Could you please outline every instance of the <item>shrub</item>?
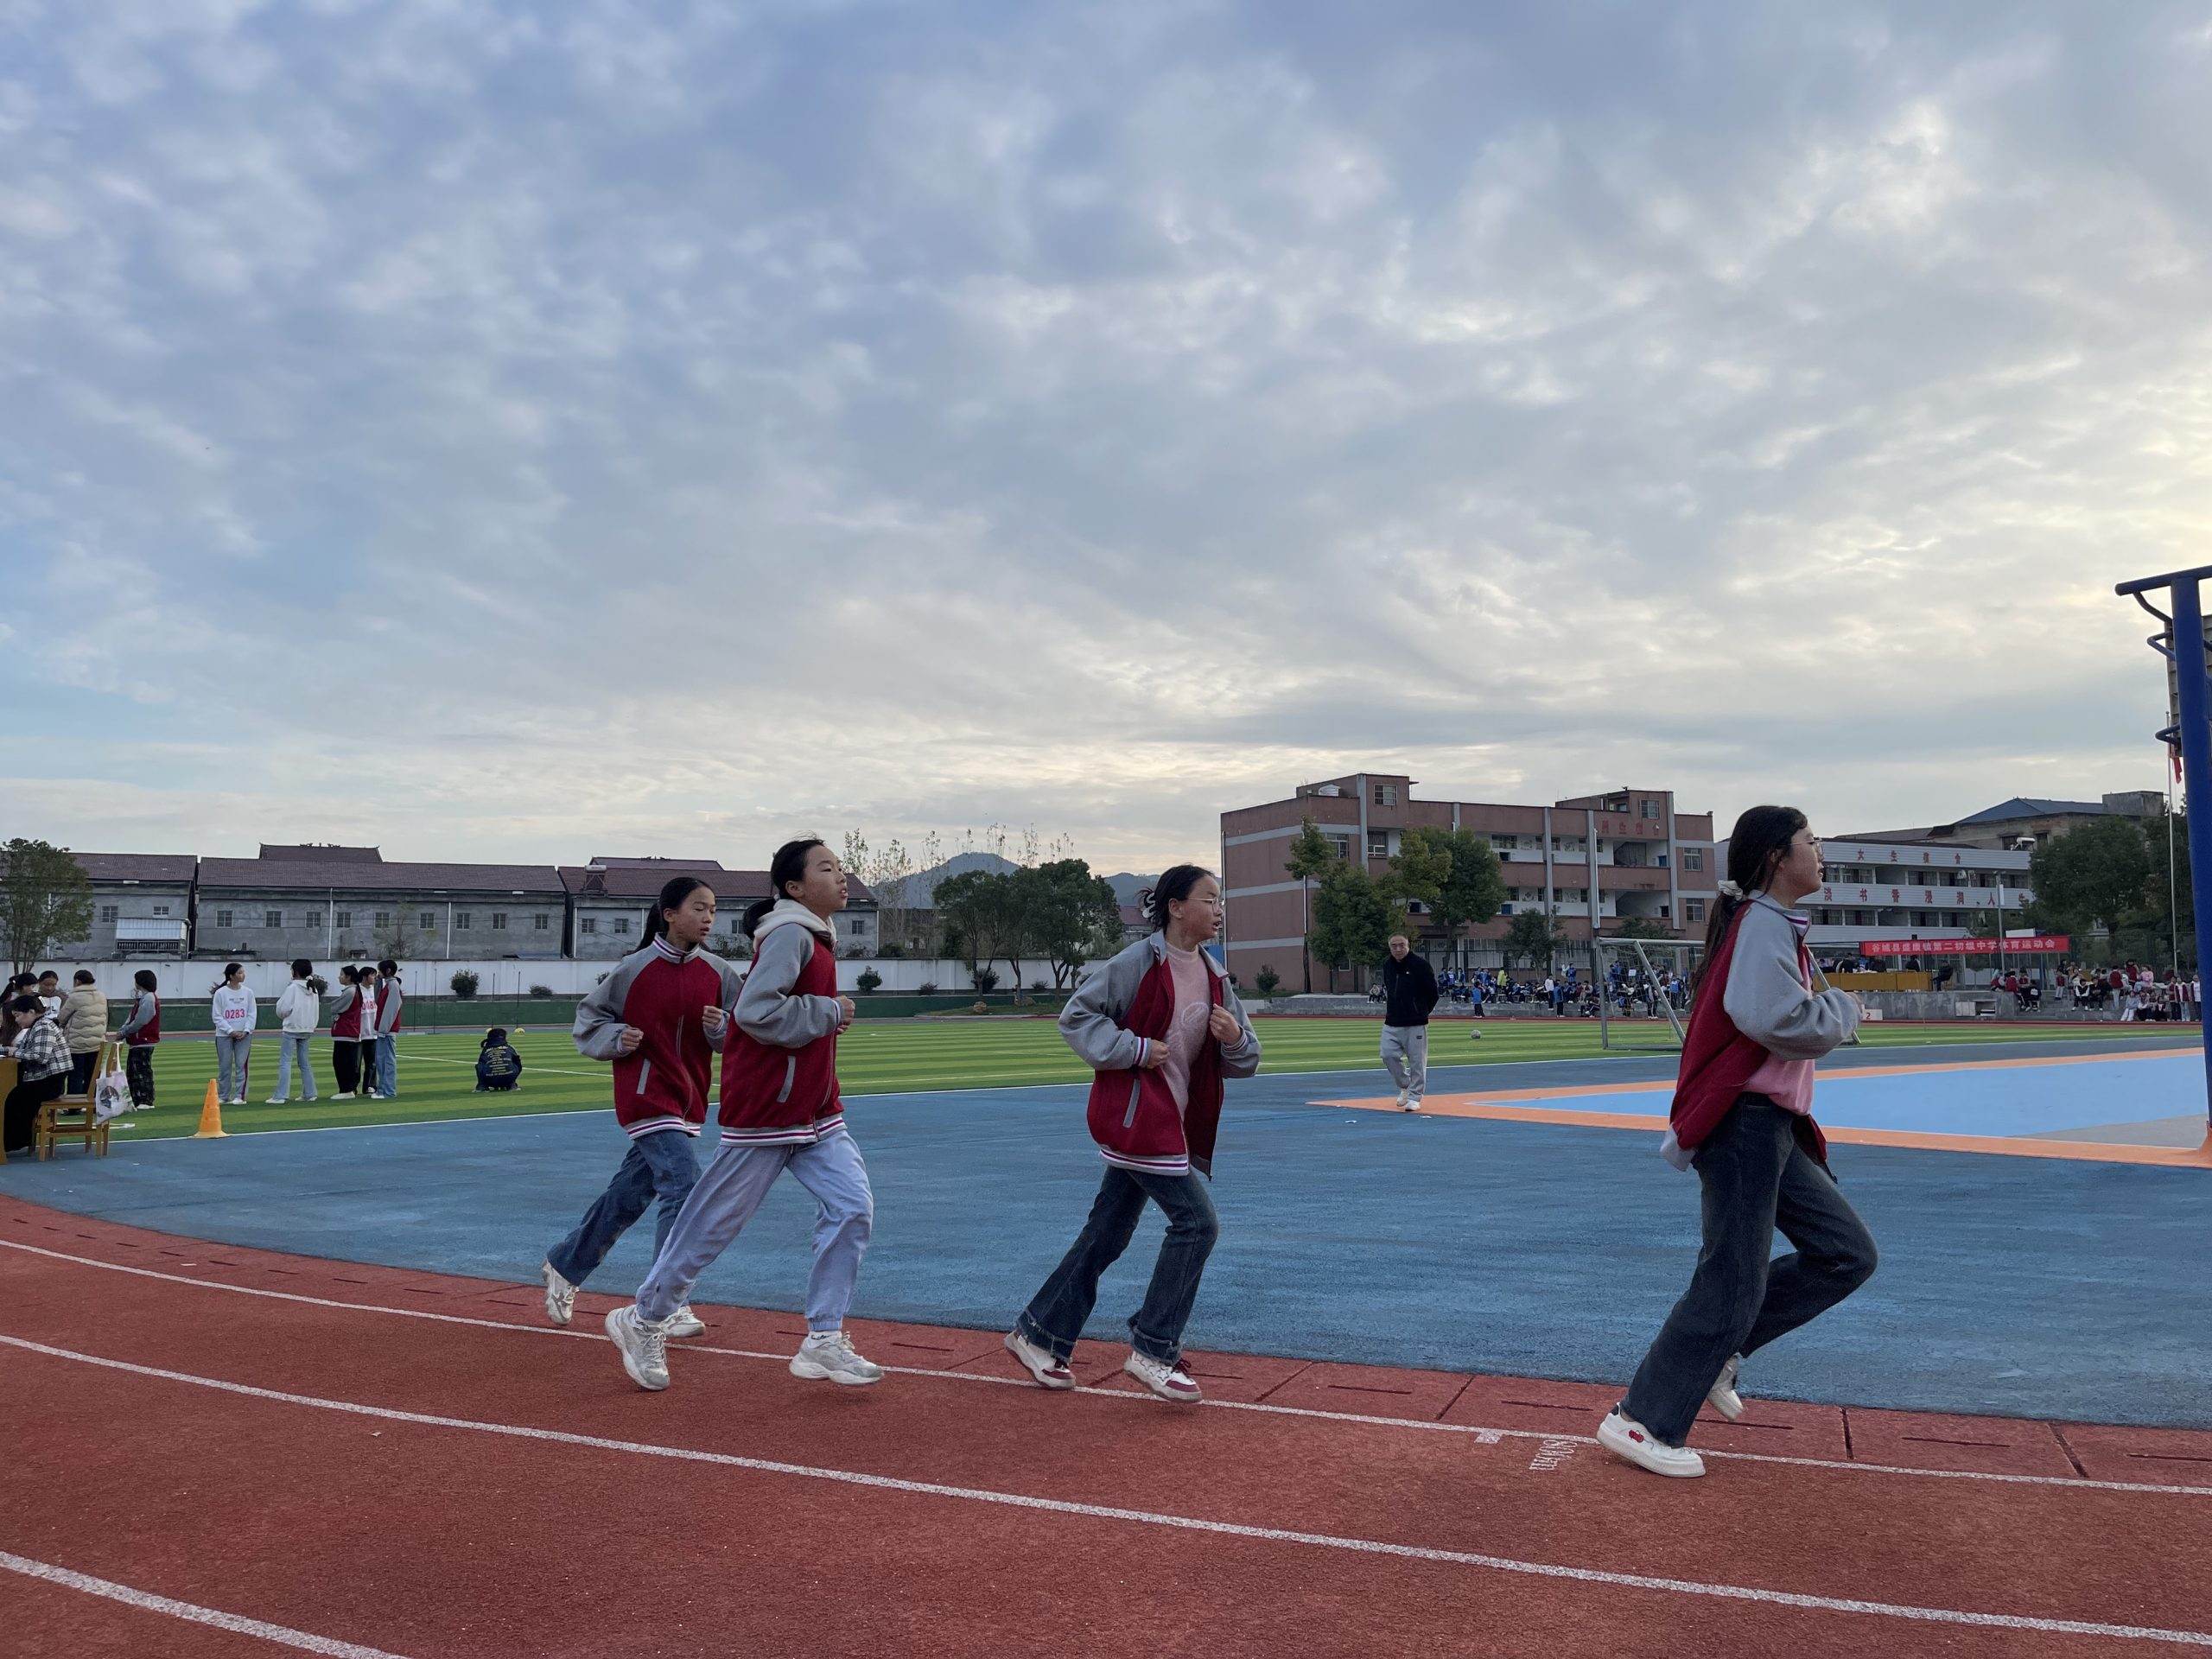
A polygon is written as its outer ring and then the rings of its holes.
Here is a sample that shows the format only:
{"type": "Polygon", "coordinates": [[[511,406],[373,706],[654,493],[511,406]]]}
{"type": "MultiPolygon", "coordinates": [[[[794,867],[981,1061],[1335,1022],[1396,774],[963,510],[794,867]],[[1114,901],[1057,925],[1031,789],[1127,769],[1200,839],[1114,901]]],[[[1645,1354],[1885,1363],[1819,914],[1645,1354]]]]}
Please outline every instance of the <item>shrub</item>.
{"type": "Polygon", "coordinates": [[[863,970],[857,977],[855,982],[858,988],[864,993],[874,993],[882,985],[882,976],[871,967],[863,970]]]}
{"type": "Polygon", "coordinates": [[[1255,988],[1261,995],[1271,997],[1281,983],[1280,977],[1269,965],[1263,965],[1255,978],[1255,988]]]}
{"type": "Polygon", "coordinates": [[[925,980],[918,987],[918,994],[924,995],[935,995],[939,988],[934,980],[925,980]]]}
{"type": "Polygon", "coordinates": [[[555,995],[550,986],[540,983],[531,985],[529,988],[529,995],[535,997],[549,997],[555,995]]]}
{"type": "Polygon", "coordinates": [[[454,972],[450,981],[451,989],[456,998],[466,1000],[474,998],[479,990],[480,978],[476,973],[463,969],[454,972]]]}
{"type": "Polygon", "coordinates": [[[986,966],[975,969],[971,975],[971,982],[974,989],[980,994],[987,994],[995,988],[999,982],[999,976],[995,969],[986,966]]]}

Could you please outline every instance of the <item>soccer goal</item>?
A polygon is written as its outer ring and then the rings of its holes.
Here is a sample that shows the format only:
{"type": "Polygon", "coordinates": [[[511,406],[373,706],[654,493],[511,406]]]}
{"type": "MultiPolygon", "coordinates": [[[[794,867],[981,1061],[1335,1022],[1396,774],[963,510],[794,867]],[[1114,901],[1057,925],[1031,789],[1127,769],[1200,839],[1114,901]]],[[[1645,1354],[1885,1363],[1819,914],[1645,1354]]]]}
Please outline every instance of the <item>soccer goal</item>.
{"type": "Polygon", "coordinates": [[[1602,1050],[1625,1052],[1680,1052],[1685,1036],[1682,1013],[1667,993],[1670,982],[1677,978],[1687,984],[1704,949],[1703,941],[1600,938],[1592,942],[1602,1050]],[[1623,970],[1618,983],[1639,987],[1637,998],[1663,1019],[1671,1040],[1662,1038],[1652,1020],[1624,1020],[1615,1006],[1616,966],[1623,970]],[[1642,994],[1642,988],[1649,988],[1648,1001],[1642,994]]]}

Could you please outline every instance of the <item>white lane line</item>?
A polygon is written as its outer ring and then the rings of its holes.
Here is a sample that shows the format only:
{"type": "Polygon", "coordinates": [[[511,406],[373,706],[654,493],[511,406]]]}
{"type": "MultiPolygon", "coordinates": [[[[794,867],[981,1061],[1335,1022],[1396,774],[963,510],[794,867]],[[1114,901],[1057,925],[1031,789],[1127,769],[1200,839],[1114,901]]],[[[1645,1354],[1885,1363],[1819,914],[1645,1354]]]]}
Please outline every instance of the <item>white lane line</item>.
{"type": "Polygon", "coordinates": [[[1878,1602],[1621,1573],[1340,1535],[1249,1525],[1122,1507],[1090,1503],[517,1425],[426,1414],[270,1389],[95,1356],[0,1334],[0,1344],[43,1356],[250,1398],[391,1421],[721,1466],[881,1491],[1370,1555],[1466,1567],[1541,1579],[1934,1624],[2141,1640],[2212,1648],[2212,1633],[1878,1602]]]}
{"type": "MultiPolygon", "coordinates": [[[[73,1255],[0,1238],[0,1247],[65,1262],[191,1287],[346,1312],[376,1314],[539,1336],[604,1340],[592,1331],[443,1313],[424,1309],[355,1302],[215,1281],[73,1255]]],[[[2210,1498],[2212,1488],[1999,1472],[1927,1469],[1770,1453],[1709,1450],[1700,1454],[1710,1459],[1919,1478],[2210,1498]]],[[[1564,1435],[1558,1433],[1391,1417],[1248,1402],[1205,1399],[1204,1408],[1309,1419],[1410,1432],[1472,1435],[1478,1444],[1496,1444],[1501,1438],[1598,1444],[1594,1435],[1564,1435]]],[[[1033,1389],[1035,1385],[1020,1378],[966,1371],[889,1365],[886,1371],[915,1377],[1033,1389]]],[[[739,1350],[686,1339],[679,1343],[679,1351],[786,1363],[789,1354],[739,1350]]],[[[1137,1405],[1162,1404],[1142,1392],[1086,1386],[1068,1391],[1137,1405]]]]}
{"type": "Polygon", "coordinates": [[[0,1568],[143,1610],[232,1632],[255,1637],[294,1649],[339,1659],[401,1659],[385,1650],[325,1637],[159,1595],[0,1550],[0,1568]]]}

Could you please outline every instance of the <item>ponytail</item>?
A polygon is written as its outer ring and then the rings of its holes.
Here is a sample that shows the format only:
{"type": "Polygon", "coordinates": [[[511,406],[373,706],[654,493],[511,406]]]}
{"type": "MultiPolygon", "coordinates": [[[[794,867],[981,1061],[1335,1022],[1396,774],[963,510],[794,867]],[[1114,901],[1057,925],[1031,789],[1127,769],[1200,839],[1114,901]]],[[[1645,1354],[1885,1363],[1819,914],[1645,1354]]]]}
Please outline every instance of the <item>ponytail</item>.
{"type": "Polygon", "coordinates": [[[1718,884],[1719,893],[1707,922],[1704,953],[1690,980],[1693,994],[1701,988],[1707,969],[1726,938],[1733,921],[1754,893],[1767,887],[1798,832],[1808,826],[1806,816],[1796,808],[1760,804],[1746,810],[1736,822],[1728,842],[1727,873],[1718,884]]]}
{"type": "Polygon", "coordinates": [[[683,906],[693,892],[709,885],[698,876],[687,874],[671,878],[664,886],[654,906],[650,909],[638,950],[647,949],[656,939],[664,937],[667,930],[666,912],[683,906]]]}
{"type": "Polygon", "coordinates": [[[1195,885],[1212,873],[1196,864],[1180,864],[1166,869],[1151,887],[1142,889],[1138,895],[1138,908],[1154,930],[1163,930],[1169,925],[1171,903],[1187,899],[1195,885]]]}
{"type": "Polygon", "coordinates": [[[788,883],[804,880],[808,859],[813,849],[827,845],[819,837],[802,837],[785,842],[774,854],[769,869],[769,893],[747,906],[740,927],[748,939],[754,938],[760,923],[787,896],[784,889],[788,883]]]}

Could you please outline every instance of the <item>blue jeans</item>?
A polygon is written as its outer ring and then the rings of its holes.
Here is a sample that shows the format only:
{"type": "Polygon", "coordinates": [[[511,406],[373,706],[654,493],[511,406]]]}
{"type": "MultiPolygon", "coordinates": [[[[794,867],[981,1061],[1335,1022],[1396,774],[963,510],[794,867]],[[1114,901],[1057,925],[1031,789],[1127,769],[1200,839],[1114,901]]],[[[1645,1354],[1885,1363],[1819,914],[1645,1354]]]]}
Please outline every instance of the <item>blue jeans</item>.
{"type": "Polygon", "coordinates": [[[753,1146],[724,1143],[697,1185],[637,1294],[638,1311],[648,1319],[665,1319],[687,1300],[699,1275],[731,1244],[762,1203],[778,1175],[786,1169],[817,1200],[818,1208],[805,1309],[810,1332],[840,1331],[855,1291],[857,1274],[872,1234],[874,1198],[856,1141],[842,1128],[813,1144],[753,1146]]]}
{"type": "Polygon", "coordinates": [[[1690,1284],[1670,1313],[1632,1381],[1622,1408],[1669,1446],[1682,1446],[1705,1397],[1731,1355],[1752,1353],[1841,1301],[1872,1274],[1878,1260],[1874,1241],[1826,1171],[1797,1144],[1794,1116],[1761,1095],[1745,1093],[1693,1155],[1701,1189],[1702,1246],[1690,1284]],[[1773,1234],[1778,1228],[1797,1249],[1770,1261],[1773,1234]]]}
{"type": "Polygon", "coordinates": [[[375,1037],[372,1065],[373,1092],[379,1097],[391,1098],[397,1094],[396,1043],[394,1033],[383,1033],[375,1037]]]}
{"type": "Polygon", "coordinates": [[[659,1130],[636,1138],[607,1189],[588,1211],[580,1224],[548,1254],[547,1262],[569,1283],[580,1286],[600,1264],[618,1238],[642,1216],[657,1195],[660,1203],[654,1242],[658,1255],[699,1175],[691,1135],[677,1130],[659,1130]]]}
{"type": "Polygon", "coordinates": [[[317,1087],[309,1055],[312,1033],[283,1033],[280,1036],[279,1076],[274,1092],[274,1098],[285,1099],[289,1097],[296,1053],[302,1083],[303,1099],[311,1103],[317,1098],[317,1087]]]}
{"type": "Polygon", "coordinates": [[[1069,1359],[1094,1308],[1101,1274],[1127,1249],[1147,1198],[1159,1205],[1167,1218],[1167,1230],[1142,1305],[1128,1322],[1134,1350],[1170,1365],[1179,1358],[1182,1334],[1192,1313],[1202,1274],[1218,1234],[1218,1219],[1204,1179],[1194,1173],[1172,1177],[1109,1165],[1080,1236],[1017,1320],[1020,1334],[1064,1363],[1069,1359]]]}

